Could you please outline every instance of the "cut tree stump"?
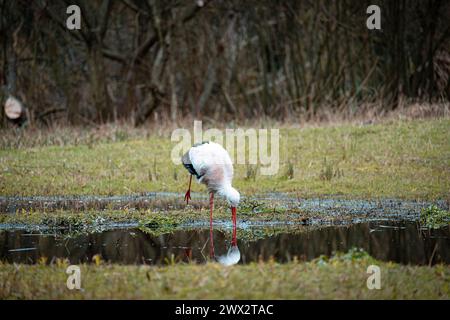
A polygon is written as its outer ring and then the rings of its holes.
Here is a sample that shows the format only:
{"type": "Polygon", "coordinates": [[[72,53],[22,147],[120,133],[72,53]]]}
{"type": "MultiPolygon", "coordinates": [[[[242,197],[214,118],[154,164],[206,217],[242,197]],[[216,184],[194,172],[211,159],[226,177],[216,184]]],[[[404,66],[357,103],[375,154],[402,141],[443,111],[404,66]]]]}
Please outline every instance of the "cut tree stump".
{"type": "Polygon", "coordinates": [[[27,119],[27,114],[25,106],[17,99],[13,96],[9,96],[4,105],[4,111],[6,116],[9,121],[19,126],[23,125],[27,119]]]}

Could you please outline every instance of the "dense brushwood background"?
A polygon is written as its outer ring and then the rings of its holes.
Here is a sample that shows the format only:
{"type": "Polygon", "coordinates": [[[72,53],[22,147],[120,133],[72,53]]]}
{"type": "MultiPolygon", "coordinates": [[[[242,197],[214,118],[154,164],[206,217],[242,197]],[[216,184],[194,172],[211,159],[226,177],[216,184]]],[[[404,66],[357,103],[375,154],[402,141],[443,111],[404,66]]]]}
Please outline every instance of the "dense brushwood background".
{"type": "MultiPolygon", "coordinates": [[[[375,106],[387,110],[396,109],[404,100],[427,101],[448,101],[450,94],[450,0],[337,0],[301,0],[291,1],[261,0],[232,1],[216,0],[95,0],[61,1],[39,0],[0,0],[0,85],[6,88],[1,94],[2,105],[9,93],[24,101],[29,111],[29,124],[49,124],[57,122],[78,125],[124,120],[140,125],[151,119],[178,121],[187,116],[208,119],[224,120],[266,117],[281,120],[298,116],[312,117],[323,108],[338,112],[375,106]],[[66,7],[72,4],[78,4],[82,10],[82,28],[79,32],[66,30],[66,7]],[[366,8],[372,4],[380,5],[382,12],[382,30],[367,30],[366,25],[366,8]]],[[[2,111],[0,127],[6,126],[7,122],[2,111]]]]}

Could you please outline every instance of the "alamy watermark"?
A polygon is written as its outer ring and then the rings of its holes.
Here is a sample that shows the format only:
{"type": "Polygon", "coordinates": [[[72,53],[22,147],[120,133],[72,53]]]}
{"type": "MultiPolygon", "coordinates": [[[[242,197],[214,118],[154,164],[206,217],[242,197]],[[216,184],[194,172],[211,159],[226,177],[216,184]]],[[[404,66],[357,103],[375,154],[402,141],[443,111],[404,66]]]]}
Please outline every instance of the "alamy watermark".
{"type": "Polygon", "coordinates": [[[81,270],[79,266],[75,265],[70,265],[66,270],[66,274],[68,274],[69,275],[66,282],[66,285],[69,290],[75,290],[73,289],[81,290],[81,270]]]}
{"type": "Polygon", "coordinates": [[[371,5],[367,8],[366,13],[371,15],[366,19],[366,25],[369,30],[381,30],[381,8],[377,5],[371,5]]]}
{"type": "MultiPolygon", "coordinates": [[[[66,26],[68,30],[81,30],[81,8],[77,5],[69,5],[66,10],[66,14],[69,15],[66,20],[66,26]]],[[[381,30],[381,8],[377,5],[371,5],[366,8],[366,13],[370,15],[366,21],[366,25],[369,30],[381,30]]],[[[198,0],[197,5],[201,8],[204,4],[202,0],[198,0]]]]}
{"type": "Polygon", "coordinates": [[[69,15],[66,20],[66,25],[67,29],[72,30],[80,30],[81,28],[81,10],[79,6],[77,5],[71,5],[67,7],[66,12],[69,15]]]}
{"type": "Polygon", "coordinates": [[[377,289],[377,290],[381,289],[381,270],[379,266],[375,265],[369,265],[367,269],[367,274],[370,274],[366,282],[367,288],[370,290],[377,289]]]}
{"type": "Polygon", "coordinates": [[[176,129],[172,132],[171,139],[172,142],[178,142],[172,150],[171,155],[172,162],[176,165],[181,164],[181,158],[183,154],[189,150],[193,143],[200,143],[203,141],[213,141],[223,146],[229,152],[232,163],[239,164],[259,165],[261,175],[273,175],[278,174],[280,158],[280,136],[279,129],[253,129],[255,128],[241,129],[243,128],[221,130],[214,128],[209,129],[203,132],[202,121],[194,121],[193,136],[188,129],[176,129]]]}

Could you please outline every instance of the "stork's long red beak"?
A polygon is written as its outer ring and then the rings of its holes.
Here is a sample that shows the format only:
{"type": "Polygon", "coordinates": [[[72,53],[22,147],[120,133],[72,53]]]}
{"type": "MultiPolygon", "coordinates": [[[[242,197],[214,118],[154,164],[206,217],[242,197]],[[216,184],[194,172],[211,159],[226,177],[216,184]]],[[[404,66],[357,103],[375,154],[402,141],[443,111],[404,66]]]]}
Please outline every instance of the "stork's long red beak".
{"type": "Polygon", "coordinates": [[[231,207],[232,215],[233,228],[232,239],[232,243],[231,241],[232,246],[237,246],[237,237],[236,226],[237,222],[236,217],[236,207],[231,207]]]}

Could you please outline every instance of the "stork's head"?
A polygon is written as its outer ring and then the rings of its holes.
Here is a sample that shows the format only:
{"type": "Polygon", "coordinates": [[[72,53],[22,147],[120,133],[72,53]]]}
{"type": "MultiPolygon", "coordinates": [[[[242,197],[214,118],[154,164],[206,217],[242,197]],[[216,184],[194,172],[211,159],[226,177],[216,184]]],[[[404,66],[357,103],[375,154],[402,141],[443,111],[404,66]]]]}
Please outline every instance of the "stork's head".
{"type": "Polygon", "coordinates": [[[234,207],[235,208],[237,207],[240,201],[240,195],[238,191],[234,188],[230,186],[228,187],[223,189],[219,191],[220,195],[224,197],[232,208],[234,207]]]}

